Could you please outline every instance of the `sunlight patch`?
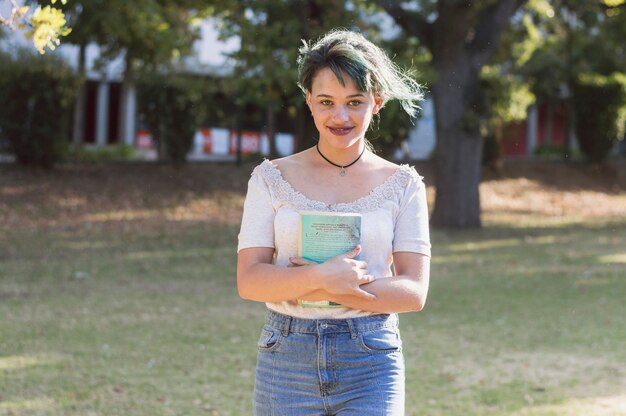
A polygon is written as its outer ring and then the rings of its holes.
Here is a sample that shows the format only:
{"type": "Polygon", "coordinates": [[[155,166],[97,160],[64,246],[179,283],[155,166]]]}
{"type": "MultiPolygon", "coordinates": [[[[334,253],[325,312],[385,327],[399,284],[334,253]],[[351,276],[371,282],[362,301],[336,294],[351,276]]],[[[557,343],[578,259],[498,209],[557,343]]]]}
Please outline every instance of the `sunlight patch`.
{"type": "Polygon", "coordinates": [[[113,211],[87,215],[83,218],[87,221],[98,222],[129,220],[147,219],[156,217],[157,213],[153,211],[149,210],[122,210],[118,211],[113,211]]]}
{"type": "Polygon", "coordinates": [[[598,259],[599,263],[604,264],[626,264],[626,253],[616,253],[616,254],[600,256],[598,259]]]}
{"type": "Polygon", "coordinates": [[[431,263],[436,264],[462,263],[475,263],[477,258],[468,254],[466,255],[439,255],[435,257],[431,260],[431,263]]]}
{"type": "Polygon", "coordinates": [[[15,411],[33,411],[44,412],[52,410],[56,407],[56,403],[52,399],[45,397],[40,398],[0,401],[0,411],[9,411],[11,415],[15,411]]]}
{"type": "Polygon", "coordinates": [[[453,244],[449,246],[451,251],[474,251],[490,249],[495,248],[516,246],[521,244],[521,241],[518,239],[497,239],[495,240],[488,240],[476,242],[463,243],[459,244],[453,244]]]}
{"type": "Polygon", "coordinates": [[[626,415],[626,394],[606,397],[595,397],[580,399],[571,399],[561,404],[555,405],[547,405],[534,407],[525,409],[514,415],[525,416],[556,414],[562,416],[577,416],[581,415],[590,416],[607,416],[626,415]]]}
{"type": "Polygon", "coordinates": [[[16,370],[39,366],[53,365],[61,362],[61,358],[53,356],[40,356],[18,355],[10,356],[0,357],[0,371],[12,370],[16,370]]]}

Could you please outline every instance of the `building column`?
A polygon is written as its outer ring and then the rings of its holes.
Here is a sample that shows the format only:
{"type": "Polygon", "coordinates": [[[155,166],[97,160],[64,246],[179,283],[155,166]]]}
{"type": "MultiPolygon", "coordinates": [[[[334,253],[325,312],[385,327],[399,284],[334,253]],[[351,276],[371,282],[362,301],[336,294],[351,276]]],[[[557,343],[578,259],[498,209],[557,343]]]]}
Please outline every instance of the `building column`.
{"type": "Polygon", "coordinates": [[[102,146],[107,145],[108,139],[108,122],[110,86],[108,82],[104,81],[99,83],[97,92],[96,119],[96,144],[102,146]]]}
{"type": "Polygon", "coordinates": [[[137,103],[136,90],[134,86],[132,86],[128,94],[127,118],[126,129],[124,133],[124,142],[125,144],[133,146],[135,142],[136,131],[137,109],[137,103]]]}

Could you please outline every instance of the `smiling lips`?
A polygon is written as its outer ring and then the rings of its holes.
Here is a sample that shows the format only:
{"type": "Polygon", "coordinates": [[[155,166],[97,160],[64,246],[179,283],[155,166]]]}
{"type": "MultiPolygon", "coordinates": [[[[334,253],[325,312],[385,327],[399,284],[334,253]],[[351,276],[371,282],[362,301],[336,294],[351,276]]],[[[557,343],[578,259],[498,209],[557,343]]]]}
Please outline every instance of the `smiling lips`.
{"type": "Polygon", "coordinates": [[[348,134],[355,128],[353,127],[332,127],[328,126],[328,128],[331,132],[333,134],[339,136],[343,136],[348,134]]]}

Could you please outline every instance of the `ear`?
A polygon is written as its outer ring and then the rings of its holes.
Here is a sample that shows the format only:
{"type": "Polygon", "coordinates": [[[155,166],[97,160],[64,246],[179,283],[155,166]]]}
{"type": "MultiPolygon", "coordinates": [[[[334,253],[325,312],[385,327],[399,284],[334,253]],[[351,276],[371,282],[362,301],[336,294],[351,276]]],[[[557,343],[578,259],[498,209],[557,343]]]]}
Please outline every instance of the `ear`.
{"type": "Polygon", "coordinates": [[[309,108],[311,109],[311,95],[310,91],[307,90],[306,93],[306,102],[309,108]]]}
{"type": "Polygon", "coordinates": [[[373,115],[378,114],[384,103],[383,104],[383,99],[379,96],[375,96],[374,99],[374,105],[372,113],[373,115]]]}

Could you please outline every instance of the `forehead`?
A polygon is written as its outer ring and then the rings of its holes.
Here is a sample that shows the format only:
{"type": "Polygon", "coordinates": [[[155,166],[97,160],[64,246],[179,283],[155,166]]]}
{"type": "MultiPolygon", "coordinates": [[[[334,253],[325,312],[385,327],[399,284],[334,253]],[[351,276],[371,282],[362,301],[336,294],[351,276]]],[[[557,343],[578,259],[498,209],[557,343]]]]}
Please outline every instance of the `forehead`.
{"type": "Polygon", "coordinates": [[[329,68],[323,68],[316,73],[312,81],[312,93],[329,93],[329,91],[342,92],[352,94],[361,92],[352,78],[347,73],[342,71],[342,76],[345,84],[343,86],[333,71],[329,68]]]}

